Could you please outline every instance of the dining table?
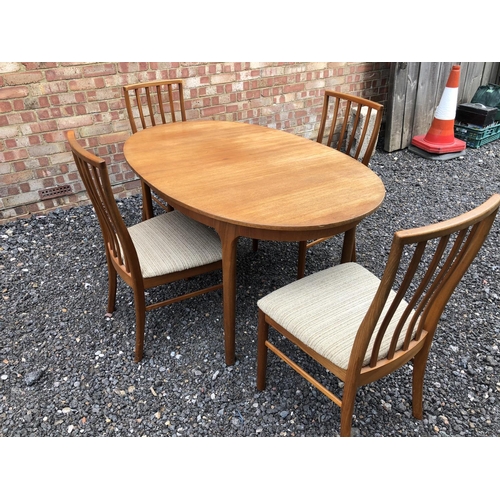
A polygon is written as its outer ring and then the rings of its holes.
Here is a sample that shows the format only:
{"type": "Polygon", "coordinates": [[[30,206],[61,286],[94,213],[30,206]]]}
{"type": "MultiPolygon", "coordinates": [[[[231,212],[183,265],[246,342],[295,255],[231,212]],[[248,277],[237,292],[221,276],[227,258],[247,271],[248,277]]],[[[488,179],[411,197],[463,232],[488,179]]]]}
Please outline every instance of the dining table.
{"type": "Polygon", "coordinates": [[[124,145],[124,156],[131,169],[174,209],[216,230],[221,240],[222,253],[223,310],[225,361],[228,366],[235,363],[237,243],[240,237],[263,240],[300,242],[346,233],[341,262],[350,261],[353,255],[354,235],[357,224],[380,207],[385,195],[385,188],[380,178],[366,166],[344,153],[320,143],[285,131],[261,125],[221,120],[193,120],[158,125],[139,131],[128,138],[124,145]]]}

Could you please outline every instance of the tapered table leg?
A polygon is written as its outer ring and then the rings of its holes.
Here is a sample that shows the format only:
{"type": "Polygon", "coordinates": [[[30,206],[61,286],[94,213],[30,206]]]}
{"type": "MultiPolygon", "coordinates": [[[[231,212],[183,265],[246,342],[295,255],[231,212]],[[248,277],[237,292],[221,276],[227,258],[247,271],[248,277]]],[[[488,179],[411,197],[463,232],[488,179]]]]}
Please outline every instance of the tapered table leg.
{"type": "Polygon", "coordinates": [[[345,232],[342,253],[341,259],[341,263],[352,262],[356,262],[355,237],[356,227],[355,227],[345,232]]]}
{"type": "Polygon", "coordinates": [[[299,244],[298,262],[297,275],[297,279],[300,279],[304,277],[305,273],[305,267],[307,248],[307,242],[305,241],[300,241],[299,244]]]}
{"type": "Polygon", "coordinates": [[[223,284],[223,317],[225,344],[225,356],[226,364],[231,367],[235,362],[235,320],[236,298],[236,259],[238,235],[234,226],[222,224],[217,228],[222,244],[222,262],[223,284]]]}

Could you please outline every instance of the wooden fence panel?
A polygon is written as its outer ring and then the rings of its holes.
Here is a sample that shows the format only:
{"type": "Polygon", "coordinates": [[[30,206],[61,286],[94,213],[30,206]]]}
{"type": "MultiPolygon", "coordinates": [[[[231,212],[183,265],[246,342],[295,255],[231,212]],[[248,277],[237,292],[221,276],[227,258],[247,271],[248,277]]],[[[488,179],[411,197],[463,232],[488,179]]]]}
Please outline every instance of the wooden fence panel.
{"type": "Polygon", "coordinates": [[[459,92],[458,103],[466,102],[470,102],[477,88],[482,84],[484,67],[485,63],[471,62],[461,63],[461,74],[459,92]]]}

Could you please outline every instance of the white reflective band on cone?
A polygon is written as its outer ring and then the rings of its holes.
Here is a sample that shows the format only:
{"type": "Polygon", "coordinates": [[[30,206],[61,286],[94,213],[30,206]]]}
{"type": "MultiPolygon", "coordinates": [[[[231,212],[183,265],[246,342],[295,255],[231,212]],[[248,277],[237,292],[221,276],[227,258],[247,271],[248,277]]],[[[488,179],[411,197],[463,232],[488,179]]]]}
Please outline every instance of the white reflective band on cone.
{"type": "Polygon", "coordinates": [[[455,119],[457,103],[458,99],[458,87],[445,87],[440,103],[435,113],[435,118],[442,120],[453,120],[455,119]]]}

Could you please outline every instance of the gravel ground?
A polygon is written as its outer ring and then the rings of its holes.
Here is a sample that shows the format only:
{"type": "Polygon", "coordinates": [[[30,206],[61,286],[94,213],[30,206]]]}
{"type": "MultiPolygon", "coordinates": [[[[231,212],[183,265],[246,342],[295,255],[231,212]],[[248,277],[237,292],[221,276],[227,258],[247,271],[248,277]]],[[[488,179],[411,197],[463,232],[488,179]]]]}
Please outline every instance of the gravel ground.
{"type": "MultiPolygon", "coordinates": [[[[224,365],[221,291],[147,313],[145,359],[139,364],[133,363],[134,317],[131,290],[119,281],[116,312],[106,318],[107,272],[99,226],[90,205],[8,223],[0,227],[1,312],[0,325],[0,436],[154,436],[338,436],[340,410],[274,355],[269,355],[268,388],[261,393],[255,389],[256,361],[257,299],[296,278],[297,245],[293,243],[261,242],[258,253],[253,253],[251,240],[240,239],[238,252],[236,361],[232,368],[224,365]]],[[[499,400],[500,382],[500,303],[499,242],[500,224],[497,220],[483,249],[453,295],[438,328],[428,364],[424,390],[424,419],[418,422],[411,415],[411,375],[407,367],[359,391],[355,407],[354,434],[360,436],[499,436],[500,427],[499,400]]],[[[405,149],[391,154],[376,150],[370,166],[382,179],[388,191],[382,207],[360,225],[358,233],[358,261],[380,276],[385,264],[394,230],[419,226],[457,215],[476,206],[500,189],[500,140],[475,150],[467,149],[463,157],[445,161],[427,160],[405,149]]],[[[308,251],[307,274],[337,263],[340,253],[340,237],[308,251]]],[[[128,225],[140,221],[140,198],[134,197],[118,203],[128,225]]],[[[220,273],[183,283],[152,292],[152,297],[220,280],[220,273]]],[[[331,376],[329,386],[338,390],[338,381],[331,376]]]]}

